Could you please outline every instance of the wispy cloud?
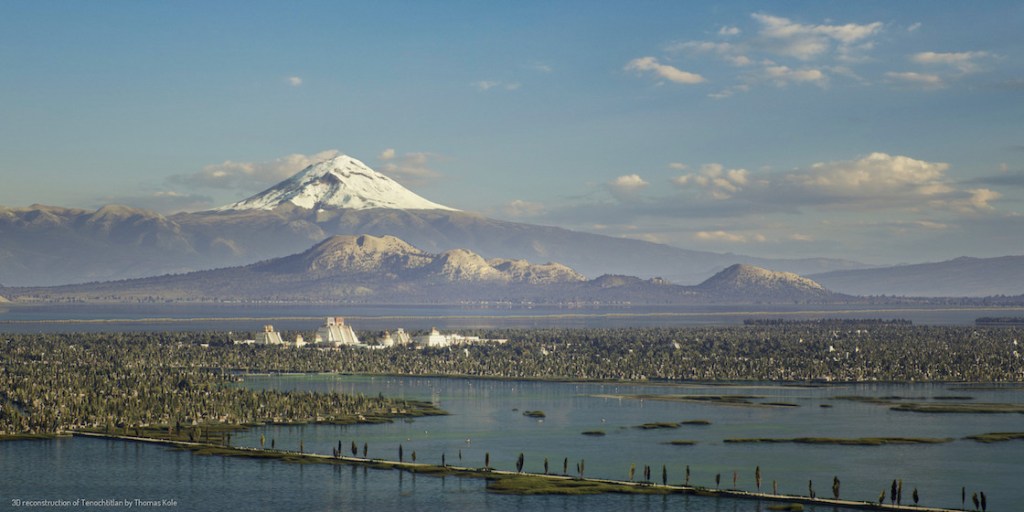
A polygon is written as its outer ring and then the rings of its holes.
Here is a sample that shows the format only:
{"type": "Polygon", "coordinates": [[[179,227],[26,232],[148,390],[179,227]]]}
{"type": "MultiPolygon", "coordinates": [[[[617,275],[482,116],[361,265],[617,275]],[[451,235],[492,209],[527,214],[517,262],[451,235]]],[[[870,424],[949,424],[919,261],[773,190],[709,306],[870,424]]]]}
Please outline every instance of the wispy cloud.
{"type": "Polygon", "coordinates": [[[945,86],[945,82],[940,76],[933,74],[906,71],[904,72],[888,72],[884,75],[892,81],[901,83],[910,84],[927,88],[941,88],[945,86]]]}
{"type": "Polygon", "coordinates": [[[514,91],[521,88],[522,84],[518,82],[505,82],[494,80],[482,80],[480,81],[474,82],[470,85],[481,91],[499,90],[514,91]]]}
{"type": "Polygon", "coordinates": [[[647,56],[634,59],[625,65],[624,69],[628,71],[635,71],[639,73],[652,73],[656,76],[674,83],[689,85],[702,83],[706,80],[701,75],[681,70],[673,66],[660,63],[655,57],[647,56]]]}
{"type": "Polygon", "coordinates": [[[742,244],[753,242],[764,243],[767,239],[764,235],[759,233],[745,234],[720,230],[713,231],[697,231],[693,236],[694,240],[703,241],[724,242],[742,244]]]}
{"type": "Polygon", "coordinates": [[[392,147],[382,151],[378,157],[380,162],[377,170],[396,180],[409,185],[420,185],[435,181],[443,175],[431,167],[432,162],[438,160],[441,156],[433,153],[423,152],[412,152],[399,155],[392,147]]]}
{"type": "Polygon", "coordinates": [[[685,54],[691,57],[711,57],[736,69],[735,74],[715,82],[727,84],[708,95],[715,99],[725,99],[763,85],[773,85],[779,88],[803,85],[827,86],[834,75],[864,82],[850,66],[865,61],[867,56],[875,47],[877,37],[883,30],[882,22],[835,24],[805,24],[786,18],[763,13],[755,13],[750,15],[755,27],[749,35],[738,27],[721,27],[718,32],[718,40],[696,40],[677,42],[668,45],[664,50],[670,54],[685,54]]]}
{"type": "Polygon", "coordinates": [[[747,185],[749,180],[749,172],[744,169],[735,169],[725,170],[721,164],[715,163],[702,166],[700,172],[676,176],[672,181],[678,186],[683,187],[696,186],[706,189],[714,199],[721,200],[727,199],[747,185]]]}
{"type": "Polygon", "coordinates": [[[288,76],[287,81],[290,85],[294,87],[298,87],[302,85],[303,84],[303,80],[301,77],[297,76],[288,76]]]}
{"type": "Polygon", "coordinates": [[[207,209],[213,206],[213,199],[206,195],[194,193],[184,193],[168,190],[162,190],[146,194],[109,196],[105,196],[98,199],[98,204],[119,204],[156,211],[165,214],[175,213],[185,211],[194,211],[207,209]]]}
{"type": "Polygon", "coordinates": [[[617,177],[608,184],[608,190],[615,198],[621,201],[627,201],[635,199],[639,191],[649,186],[649,183],[637,174],[630,174],[617,177]]]}
{"type": "Polygon", "coordinates": [[[982,62],[993,57],[990,53],[983,51],[951,52],[921,52],[911,56],[912,61],[920,64],[948,66],[956,69],[962,73],[970,73],[978,71],[982,62]]]}
{"type": "Polygon", "coordinates": [[[193,188],[212,188],[233,189],[245,191],[258,191],[289,177],[307,166],[340,155],[340,150],[331,149],[308,155],[296,153],[268,161],[239,161],[227,160],[218,164],[211,164],[203,167],[200,171],[190,174],[180,174],[171,176],[168,182],[193,188]]]}
{"type": "Polygon", "coordinates": [[[502,205],[501,211],[505,216],[513,218],[524,218],[535,217],[544,213],[548,209],[541,203],[528,201],[524,200],[516,199],[502,205]]]}
{"type": "Polygon", "coordinates": [[[841,55],[849,55],[854,49],[854,45],[859,44],[879,33],[884,25],[880,21],[866,24],[849,23],[840,25],[820,24],[815,25],[798,23],[787,18],[760,13],[755,13],[751,15],[760,25],[759,35],[766,44],[766,49],[783,56],[791,57],[801,60],[811,60],[838,50],[841,55]]]}

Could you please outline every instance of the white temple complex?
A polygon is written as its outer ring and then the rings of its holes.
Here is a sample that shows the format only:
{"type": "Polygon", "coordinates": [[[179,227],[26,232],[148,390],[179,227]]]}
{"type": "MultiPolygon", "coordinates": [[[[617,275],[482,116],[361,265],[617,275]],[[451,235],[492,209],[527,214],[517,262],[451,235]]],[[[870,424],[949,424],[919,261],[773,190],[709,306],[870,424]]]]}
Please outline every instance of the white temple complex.
{"type": "Polygon", "coordinates": [[[344,318],[340,317],[327,317],[324,325],[317,330],[314,340],[314,345],[325,345],[334,347],[359,345],[360,343],[353,329],[349,325],[345,324],[344,318]]]}

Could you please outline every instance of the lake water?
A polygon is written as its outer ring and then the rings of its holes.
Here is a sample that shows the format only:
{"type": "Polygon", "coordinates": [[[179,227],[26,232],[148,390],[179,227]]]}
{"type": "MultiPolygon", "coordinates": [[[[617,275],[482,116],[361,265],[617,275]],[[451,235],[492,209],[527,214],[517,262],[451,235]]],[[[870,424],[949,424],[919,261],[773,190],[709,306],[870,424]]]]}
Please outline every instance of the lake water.
{"type": "Polygon", "coordinates": [[[935,325],[970,325],[980,316],[1024,316],[1024,308],[968,308],[925,306],[886,307],[862,305],[745,305],[652,306],[576,308],[544,306],[532,307],[404,306],[256,305],[0,305],[0,332],[196,331],[201,330],[236,331],[254,331],[265,323],[272,323],[279,330],[314,330],[326,316],[344,316],[356,329],[381,330],[402,327],[408,330],[437,328],[446,329],[559,327],[636,327],[653,326],[670,327],[708,325],[737,325],[749,318],[780,318],[796,320],[832,318],[908,319],[916,324],[935,325]]]}
{"type": "MultiPolygon", "coordinates": [[[[442,453],[452,463],[480,467],[489,452],[493,468],[513,469],[519,452],[525,453],[526,471],[541,472],[547,456],[552,472],[560,472],[566,456],[572,473],[578,460],[584,459],[587,476],[626,479],[630,464],[651,465],[653,479],[660,481],[661,465],[666,464],[670,483],[681,483],[687,463],[691,468],[691,483],[714,487],[714,474],[722,474],[722,487],[732,487],[732,473],[738,472],[738,488],[754,489],[754,467],[760,466],[765,490],[776,480],[782,493],[806,494],[809,479],[820,496],[829,494],[833,475],[841,478],[843,498],[873,499],[897,477],[904,481],[904,503],[909,503],[912,488],[918,488],[924,505],[959,507],[960,486],[986,491],[991,510],[1007,510],[1024,501],[1024,490],[1017,483],[1024,441],[985,445],[958,438],[986,432],[1022,430],[1021,415],[933,415],[891,411],[886,406],[835,399],[838,395],[901,396],[927,402],[937,396],[971,396],[974,402],[1023,403],[1024,390],[1018,388],[962,390],[942,385],[857,385],[807,388],[769,385],[725,386],[656,386],[323,375],[247,376],[246,386],[386,395],[435,401],[452,414],[382,425],[265,427],[233,436],[233,445],[258,446],[260,434],[279,448],[297,450],[301,439],[306,451],[329,454],[340,440],[345,452],[354,440],[360,449],[365,442],[372,457],[396,459],[402,443],[406,460],[440,463],[442,453]],[[959,440],[941,445],[876,446],[814,446],[791,444],[726,444],[726,437],[866,436],[953,437],[959,440]],[[640,394],[749,395],[755,403],[788,402],[799,407],[749,407],[602,397],[640,394]],[[641,423],[706,419],[712,425],[650,430],[633,428],[641,423]],[[693,446],[664,445],[675,438],[697,441],[693,446]],[[525,410],[544,410],[543,420],[522,415],[525,410]],[[605,430],[604,437],[583,436],[585,430],[605,430]]],[[[489,494],[478,479],[418,477],[400,472],[198,456],[153,445],[78,438],[0,443],[0,506],[13,509],[11,500],[68,500],[67,510],[75,510],[72,499],[174,500],[179,510],[398,510],[633,510],[764,511],[764,504],[724,499],[677,496],[514,497],[489,494]]]]}
{"type": "MultiPolygon", "coordinates": [[[[247,376],[244,385],[261,388],[336,391],[432,400],[452,414],[381,425],[264,427],[233,435],[232,444],[258,447],[260,435],[280,449],[297,450],[301,441],[306,452],[330,454],[340,441],[346,453],[354,440],[361,451],[366,442],[371,457],[397,460],[400,443],[407,461],[415,450],[419,462],[441,463],[442,453],[450,464],[482,468],[487,452],[493,468],[513,470],[518,453],[524,453],[527,472],[543,472],[543,458],[548,457],[551,471],[560,473],[566,456],[573,474],[577,460],[584,459],[586,476],[627,479],[629,464],[652,466],[652,480],[660,481],[662,463],[667,466],[669,483],[682,483],[685,465],[691,465],[691,484],[713,487],[715,474],[721,474],[721,487],[732,487],[732,472],[737,472],[739,489],[754,489],[754,468],[760,465],[765,491],[777,480],[780,492],[805,495],[811,479],[819,496],[830,495],[833,475],[841,479],[842,498],[873,500],[897,478],[904,480],[904,503],[910,503],[912,489],[918,488],[924,505],[959,507],[961,486],[986,492],[991,510],[1008,510],[1024,501],[1024,488],[1018,484],[1024,441],[984,444],[959,439],[974,434],[1024,430],[1021,414],[926,414],[892,411],[884,405],[834,399],[840,395],[900,396],[926,402],[942,396],[972,396],[971,402],[1024,403],[1024,388],[963,389],[942,385],[858,385],[818,387],[763,385],[723,386],[663,386],[324,375],[247,376]],[[952,437],[958,440],[940,445],[868,446],[817,446],[793,444],[727,444],[725,438],[805,436],[856,437],[952,437]],[[787,402],[798,407],[732,406],[611,397],[607,395],[749,395],[754,403],[787,402]],[[694,420],[709,420],[711,425],[649,430],[634,428],[643,423],[694,420]],[[692,447],[664,444],[676,438],[697,441],[692,447]],[[544,410],[543,420],[522,415],[525,410],[544,410]],[[586,430],[603,430],[605,437],[581,435],[586,430]]],[[[760,511],[767,504],[692,496],[644,497],[640,496],[530,497],[502,496],[486,493],[483,481],[453,477],[438,478],[388,471],[198,456],[153,445],[79,438],[0,443],[0,506],[11,508],[11,499],[175,499],[179,510],[509,510],[610,510],[760,511]]]]}
{"type": "Polygon", "coordinates": [[[961,486],[986,492],[991,506],[1024,503],[1024,489],[1016,483],[1024,456],[1024,441],[984,444],[960,438],[981,433],[1024,431],[1021,414],[928,414],[892,411],[888,406],[835,398],[844,395],[880,397],[900,396],[920,402],[935,401],[935,397],[972,397],[968,402],[1024,403],[1024,388],[962,390],[945,385],[853,385],[810,388],[772,385],[712,386],[658,386],[320,375],[248,376],[246,386],[372,394],[432,400],[453,414],[443,417],[422,418],[385,425],[264,427],[233,438],[235,444],[258,447],[260,434],[283,449],[297,449],[300,438],[306,450],[329,454],[340,440],[346,452],[354,440],[360,449],[367,442],[370,456],[397,460],[400,443],[407,460],[415,450],[419,461],[440,463],[442,452],[449,463],[456,464],[461,450],[464,466],[481,467],[488,452],[493,467],[512,470],[519,453],[524,453],[527,471],[542,472],[546,456],[553,471],[560,472],[566,456],[572,474],[577,460],[584,459],[587,476],[626,480],[630,464],[651,466],[653,480],[660,481],[662,464],[667,465],[669,482],[682,483],[686,464],[691,466],[691,484],[713,487],[715,474],[721,474],[722,487],[731,487],[733,471],[738,473],[738,488],[755,490],[754,467],[761,466],[763,490],[777,480],[780,492],[805,495],[811,479],[819,496],[830,495],[833,475],[840,477],[842,497],[871,501],[895,479],[903,479],[905,503],[910,503],[912,489],[917,488],[925,505],[959,507],[961,486]],[[904,437],[955,438],[951,443],[924,445],[853,446],[785,444],[724,444],[726,438],[791,438],[795,437],[904,437]],[[755,403],[778,402],[794,404],[798,407],[754,407],[606,397],[607,395],[750,395],[755,403]],[[697,420],[709,420],[712,425],[648,430],[634,428],[645,423],[697,420]],[[545,411],[543,420],[522,415],[527,409],[545,411]],[[697,441],[693,446],[665,444],[678,439],[697,441]],[[601,438],[581,434],[592,429],[606,432],[601,438]]]}
{"type": "Polygon", "coordinates": [[[517,512],[539,510],[574,512],[664,511],[721,512],[753,512],[759,510],[755,504],[744,501],[678,496],[635,496],[609,495],[574,497],[545,496],[533,497],[488,494],[481,479],[418,477],[402,472],[327,465],[294,465],[279,462],[200,456],[147,444],[78,438],[70,439],[0,443],[0,510],[109,511],[114,510],[222,511],[333,511],[400,510],[412,512],[473,511],[517,512]],[[86,501],[110,500],[108,506],[86,506],[86,501]],[[58,502],[58,506],[29,506],[39,500],[58,502]],[[117,501],[134,503],[130,508],[117,501]]]}

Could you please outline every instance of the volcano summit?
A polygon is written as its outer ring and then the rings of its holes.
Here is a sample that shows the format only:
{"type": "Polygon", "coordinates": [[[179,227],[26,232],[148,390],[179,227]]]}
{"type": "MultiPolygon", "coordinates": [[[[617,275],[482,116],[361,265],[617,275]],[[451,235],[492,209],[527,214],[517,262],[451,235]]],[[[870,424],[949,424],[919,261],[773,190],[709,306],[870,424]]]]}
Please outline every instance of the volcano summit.
{"type": "Polygon", "coordinates": [[[215,209],[218,211],[245,210],[272,210],[287,203],[309,210],[341,209],[364,210],[378,208],[410,210],[436,210],[459,211],[452,208],[432,202],[412,192],[390,178],[370,168],[360,161],[346,155],[339,156],[311,165],[284,181],[260,193],[238,202],[215,209]]]}

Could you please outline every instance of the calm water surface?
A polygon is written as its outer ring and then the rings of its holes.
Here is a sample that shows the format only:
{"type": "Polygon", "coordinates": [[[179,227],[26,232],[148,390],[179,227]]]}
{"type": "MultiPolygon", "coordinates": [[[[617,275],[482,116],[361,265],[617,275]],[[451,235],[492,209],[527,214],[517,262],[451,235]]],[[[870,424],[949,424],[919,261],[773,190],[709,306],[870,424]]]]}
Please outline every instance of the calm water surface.
{"type": "MultiPolygon", "coordinates": [[[[509,496],[487,493],[482,480],[451,477],[440,478],[412,475],[404,472],[340,466],[286,464],[282,462],[198,456],[153,445],[94,439],[67,439],[0,443],[0,510],[44,509],[49,510],[294,511],[484,511],[507,512],[542,511],[584,512],[659,511],[716,512],[759,512],[765,505],[747,501],[680,496],[598,495],[594,496],[509,496]],[[99,507],[74,506],[75,499],[89,500],[166,501],[167,506],[99,507]],[[16,507],[13,500],[66,500],[70,505],[51,507],[16,507]]],[[[809,507],[809,511],[839,510],[809,507]]]]}
{"type": "Polygon", "coordinates": [[[398,444],[402,444],[407,461],[414,450],[420,462],[440,463],[443,453],[448,463],[465,465],[481,468],[488,452],[493,467],[512,470],[519,453],[524,453],[527,471],[542,472],[545,456],[553,472],[560,472],[567,456],[571,474],[577,461],[584,458],[586,476],[627,479],[629,464],[652,466],[652,479],[660,482],[662,464],[667,466],[669,482],[680,483],[689,464],[692,484],[714,487],[715,474],[721,474],[722,487],[731,487],[735,470],[739,489],[755,490],[754,468],[760,466],[765,491],[775,479],[781,493],[806,494],[811,480],[818,495],[830,495],[833,476],[840,477],[842,497],[871,501],[895,479],[903,479],[904,503],[910,503],[912,489],[917,488],[925,505],[959,507],[961,486],[985,492],[991,506],[1024,503],[1024,488],[1017,483],[1024,458],[1024,441],[988,444],[961,439],[973,434],[1024,431],[1024,416],[1017,414],[928,414],[892,411],[888,406],[837,399],[845,395],[884,397],[898,396],[923,402],[955,396],[962,400],[940,399],[941,403],[962,402],[1024,403],[1024,388],[962,390],[945,385],[853,385],[809,388],[772,385],[712,386],[656,386],[323,375],[249,376],[245,385],[283,389],[336,391],[432,400],[452,414],[385,425],[266,427],[233,437],[233,444],[258,447],[260,434],[279,448],[297,450],[301,439],[305,450],[328,454],[341,442],[346,453],[354,440],[360,451],[366,442],[371,457],[398,459],[398,444]],[[928,445],[852,446],[786,444],[734,444],[722,442],[729,438],[790,438],[795,437],[908,437],[955,438],[951,443],[928,445]],[[733,406],[612,397],[615,395],[749,395],[754,403],[779,402],[794,406],[733,406]],[[647,430],[635,427],[645,423],[696,420],[710,420],[711,425],[647,430]],[[524,416],[526,410],[544,410],[543,420],[524,416]],[[679,439],[697,441],[692,447],[665,444],[679,439]],[[585,436],[582,431],[603,430],[605,437],[585,436]]]}
{"type": "MultiPolygon", "coordinates": [[[[313,390],[386,395],[434,401],[452,414],[382,425],[263,427],[232,436],[234,445],[259,446],[260,435],[282,449],[330,454],[340,441],[345,452],[355,440],[360,450],[366,442],[371,457],[397,460],[400,443],[407,461],[416,452],[418,462],[461,464],[481,468],[488,452],[493,467],[513,470],[518,453],[524,453],[526,471],[541,472],[546,457],[552,472],[560,472],[566,457],[571,473],[582,458],[587,476],[627,479],[629,464],[651,465],[653,480],[660,481],[662,463],[667,466],[669,483],[680,483],[689,464],[692,484],[713,487],[715,474],[721,474],[722,487],[732,487],[733,471],[740,489],[754,489],[754,467],[761,466],[765,491],[776,481],[782,493],[805,494],[810,479],[819,495],[830,495],[833,475],[841,478],[843,498],[872,500],[896,478],[903,479],[905,504],[916,487],[926,505],[960,507],[960,487],[987,493],[990,510],[1013,510],[1024,501],[1024,488],[1018,484],[1024,441],[985,445],[960,439],[966,435],[1003,431],[1024,431],[1021,414],[921,414],[891,411],[883,405],[834,399],[840,395],[900,396],[923,402],[949,396],[972,397],[972,402],[1024,403],[1024,390],[1017,388],[963,390],[942,385],[858,385],[808,388],[771,385],[717,386],[657,386],[324,375],[248,376],[243,385],[261,388],[313,390]],[[727,444],[728,437],[864,436],[951,437],[956,441],[938,445],[882,446],[813,446],[793,444],[727,444]],[[730,406],[616,397],[635,394],[748,395],[753,403],[784,402],[795,406],[730,406]],[[649,430],[634,428],[642,423],[692,420],[707,419],[712,425],[649,430]],[[696,441],[692,447],[664,444],[676,438],[696,441]],[[545,411],[543,420],[522,415],[525,410],[545,411]],[[583,436],[586,430],[603,430],[605,437],[583,436]]],[[[175,500],[177,510],[493,510],[498,511],[549,510],[581,511],[662,510],[755,512],[765,509],[766,503],[683,496],[653,497],[634,496],[524,497],[487,494],[482,480],[415,476],[403,472],[199,456],[155,445],[79,438],[0,443],[0,507],[14,510],[12,499],[110,499],[175,500]]]]}
{"type": "Polygon", "coordinates": [[[357,330],[381,330],[402,327],[408,330],[437,328],[446,329],[559,327],[676,327],[702,325],[738,325],[748,318],[781,318],[795,320],[834,318],[908,319],[916,324],[935,325],[970,325],[980,316],[1024,316],[1024,308],[886,307],[855,305],[768,305],[722,306],[717,305],[574,308],[545,306],[533,307],[395,306],[265,305],[155,305],[48,305],[44,306],[0,305],[0,332],[27,332],[184,331],[215,330],[254,331],[265,323],[273,323],[278,330],[314,330],[328,316],[345,316],[357,330]]]}

